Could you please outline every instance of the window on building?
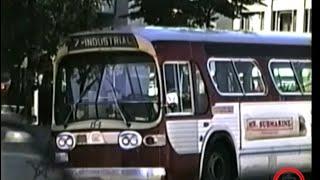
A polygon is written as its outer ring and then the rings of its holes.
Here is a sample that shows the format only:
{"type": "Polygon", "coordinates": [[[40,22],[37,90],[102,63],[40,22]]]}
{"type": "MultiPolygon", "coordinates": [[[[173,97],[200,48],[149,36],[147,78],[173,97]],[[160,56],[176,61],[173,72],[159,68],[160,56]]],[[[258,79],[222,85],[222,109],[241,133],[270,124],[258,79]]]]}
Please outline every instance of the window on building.
{"type": "Polygon", "coordinates": [[[272,17],[271,22],[272,20],[271,25],[271,30],[274,31],[276,30],[277,19],[277,15],[278,15],[276,11],[273,11],[272,13],[272,17]]]}
{"type": "Polygon", "coordinates": [[[277,11],[273,12],[272,23],[272,30],[279,31],[293,32],[296,31],[296,19],[297,11],[295,10],[291,10],[289,11],[277,11]]]}
{"type": "Polygon", "coordinates": [[[280,14],[279,15],[280,21],[279,26],[280,24],[280,31],[291,31],[292,17],[291,13],[282,13],[280,14]]]}
{"type": "Polygon", "coordinates": [[[250,25],[250,20],[248,16],[244,17],[242,17],[241,20],[241,29],[247,31],[249,31],[250,25]]]}
{"type": "Polygon", "coordinates": [[[312,19],[311,14],[312,16],[311,11],[313,10],[309,9],[307,9],[305,10],[304,21],[304,32],[310,32],[311,34],[312,30],[312,21],[311,21],[312,19]]]}
{"type": "Polygon", "coordinates": [[[292,27],[293,25],[292,30],[294,32],[296,32],[296,26],[297,22],[296,24],[297,20],[297,12],[295,9],[293,12],[293,16],[292,20],[293,18],[292,23],[292,27]]]}
{"type": "Polygon", "coordinates": [[[260,15],[260,19],[261,23],[260,26],[260,30],[264,30],[264,12],[261,12],[260,15]]]}
{"type": "Polygon", "coordinates": [[[165,63],[164,66],[164,73],[166,85],[166,93],[167,113],[170,114],[192,114],[193,112],[193,105],[192,94],[191,92],[192,88],[190,68],[190,64],[188,62],[170,63],[165,63]]]}
{"type": "Polygon", "coordinates": [[[241,30],[248,31],[259,31],[264,29],[264,12],[249,12],[251,13],[246,12],[241,14],[241,30]]]}

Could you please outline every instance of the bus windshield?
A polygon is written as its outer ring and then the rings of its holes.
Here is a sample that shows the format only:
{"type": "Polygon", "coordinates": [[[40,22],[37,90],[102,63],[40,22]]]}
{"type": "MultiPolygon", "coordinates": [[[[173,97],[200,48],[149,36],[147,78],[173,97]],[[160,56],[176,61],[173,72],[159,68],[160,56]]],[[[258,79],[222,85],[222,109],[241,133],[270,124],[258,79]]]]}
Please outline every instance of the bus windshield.
{"type": "Polygon", "coordinates": [[[55,98],[55,121],[57,125],[87,120],[112,120],[143,122],[150,122],[155,121],[159,114],[159,97],[158,80],[155,63],[151,56],[141,53],[128,53],[124,54],[116,53],[84,53],[80,54],[69,55],[63,58],[59,64],[56,81],[55,98]]]}

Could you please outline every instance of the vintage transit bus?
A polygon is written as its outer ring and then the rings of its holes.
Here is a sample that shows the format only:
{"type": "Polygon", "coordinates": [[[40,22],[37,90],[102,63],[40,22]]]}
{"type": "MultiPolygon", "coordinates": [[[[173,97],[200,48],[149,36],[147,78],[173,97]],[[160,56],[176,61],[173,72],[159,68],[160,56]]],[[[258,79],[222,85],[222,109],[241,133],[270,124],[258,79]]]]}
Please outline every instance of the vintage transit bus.
{"type": "Polygon", "coordinates": [[[282,167],[294,167],[303,172],[311,172],[311,36],[281,33],[257,33],[222,31],[210,31],[182,28],[142,27],[132,27],[109,31],[105,30],[72,34],[60,51],[54,61],[54,75],[52,129],[54,134],[56,147],[56,162],[64,165],[74,177],[103,177],[107,179],[186,179],[226,180],[238,177],[249,177],[256,174],[271,176],[282,167]]]}

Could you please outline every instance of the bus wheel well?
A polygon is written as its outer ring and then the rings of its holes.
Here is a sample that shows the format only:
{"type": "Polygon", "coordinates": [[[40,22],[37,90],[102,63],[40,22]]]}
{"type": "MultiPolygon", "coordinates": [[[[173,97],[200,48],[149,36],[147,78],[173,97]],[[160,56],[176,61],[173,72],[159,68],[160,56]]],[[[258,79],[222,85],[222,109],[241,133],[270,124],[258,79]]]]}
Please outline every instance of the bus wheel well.
{"type": "MultiPolygon", "coordinates": [[[[230,135],[229,134],[229,133],[222,131],[218,131],[220,132],[215,132],[209,137],[204,154],[205,156],[203,157],[206,157],[206,155],[211,153],[214,151],[215,145],[219,145],[224,147],[231,155],[232,162],[231,162],[234,168],[234,172],[237,177],[238,175],[237,162],[236,158],[236,154],[234,144],[230,135]]],[[[206,165],[206,161],[204,158],[203,163],[204,167],[206,165]]]]}

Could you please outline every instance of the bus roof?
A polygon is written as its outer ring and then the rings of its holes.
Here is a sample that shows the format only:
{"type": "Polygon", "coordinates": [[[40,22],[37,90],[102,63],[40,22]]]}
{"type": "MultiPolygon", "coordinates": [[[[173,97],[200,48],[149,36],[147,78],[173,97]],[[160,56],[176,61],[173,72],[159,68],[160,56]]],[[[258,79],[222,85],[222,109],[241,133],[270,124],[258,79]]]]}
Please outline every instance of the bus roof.
{"type": "Polygon", "coordinates": [[[83,35],[96,34],[124,32],[136,34],[152,42],[159,41],[183,41],[196,42],[229,43],[237,43],[260,44],[266,44],[289,45],[300,45],[311,46],[311,34],[303,33],[279,32],[249,32],[239,31],[217,30],[209,30],[190,28],[180,28],[160,27],[156,26],[134,27],[126,26],[113,31],[107,30],[103,30],[79,33],[73,35],[83,35]]]}

